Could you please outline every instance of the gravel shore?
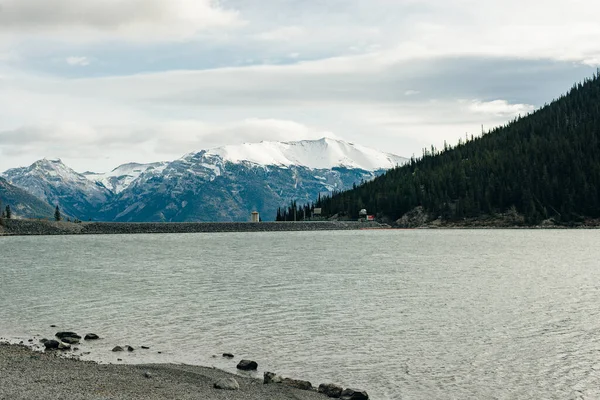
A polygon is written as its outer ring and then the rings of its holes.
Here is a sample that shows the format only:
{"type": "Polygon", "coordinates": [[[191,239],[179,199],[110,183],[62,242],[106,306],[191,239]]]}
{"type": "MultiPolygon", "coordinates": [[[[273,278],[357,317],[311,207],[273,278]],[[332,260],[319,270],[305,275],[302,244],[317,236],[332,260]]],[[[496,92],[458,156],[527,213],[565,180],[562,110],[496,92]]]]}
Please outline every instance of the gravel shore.
{"type": "Polygon", "coordinates": [[[118,399],[155,399],[258,400],[325,400],[327,396],[311,391],[305,391],[278,384],[265,385],[260,380],[228,373],[217,369],[194,366],[169,364],[131,365],[102,364],[61,357],[61,353],[50,351],[43,353],[35,352],[24,346],[0,344],[0,399],[12,400],[27,399],[49,400],[62,399],[70,400],[89,399],[99,400],[118,399]],[[240,389],[235,391],[215,389],[213,385],[218,379],[232,377],[239,383],[240,389]]]}

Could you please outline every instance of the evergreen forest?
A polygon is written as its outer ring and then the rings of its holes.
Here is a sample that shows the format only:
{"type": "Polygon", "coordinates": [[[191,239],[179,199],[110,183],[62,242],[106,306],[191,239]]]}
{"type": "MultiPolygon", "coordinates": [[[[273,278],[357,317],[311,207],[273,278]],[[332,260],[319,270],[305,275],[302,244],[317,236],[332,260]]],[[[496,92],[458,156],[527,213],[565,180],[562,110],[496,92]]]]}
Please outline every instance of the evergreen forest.
{"type": "MultiPolygon", "coordinates": [[[[420,205],[431,217],[449,221],[493,215],[510,211],[523,215],[525,224],[533,225],[550,218],[562,223],[580,222],[588,218],[600,218],[600,74],[596,73],[593,77],[573,86],[568,93],[528,115],[520,117],[479,137],[472,137],[452,147],[425,149],[421,158],[413,158],[405,165],[391,170],[376,179],[361,184],[351,190],[320,197],[314,204],[301,206],[295,213],[304,215],[315,207],[322,208],[324,216],[340,215],[358,219],[359,210],[364,208],[379,218],[396,220],[420,205]]],[[[293,201],[289,208],[278,213],[278,220],[288,220],[297,207],[293,201]]]]}

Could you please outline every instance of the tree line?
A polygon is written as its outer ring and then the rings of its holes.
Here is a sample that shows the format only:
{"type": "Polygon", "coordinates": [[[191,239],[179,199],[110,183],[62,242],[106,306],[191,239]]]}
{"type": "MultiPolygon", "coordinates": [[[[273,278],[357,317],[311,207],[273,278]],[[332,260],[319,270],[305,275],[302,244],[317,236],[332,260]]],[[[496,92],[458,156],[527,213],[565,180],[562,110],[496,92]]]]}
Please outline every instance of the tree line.
{"type": "MultiPolygon", "coordinates": [[[[569,92],[551,103],[532,113],[515,119],[479,137],[467,137],[455,146],[445,145],[443,149],[424,149],[421,158],[412,157],[406,165],[391,170],[382,176],[371,181],[362,183],[352,190],[334,193],[319,198],[311,207],[320,207],[325,215],[339,215],[357,218],[360,209],[365,208],[378,217],[395,220],[418,206],[422,206],[430,215],[447,220],[458,220],[502,213],[512,209],[523,215],[527,224],[536,224],[545,219],[552,218],[565,223],[600,217],[600,73],[595,73],[593,77],[573,86],[569,92]]],[[[293,201],[288,210],[282,211],[282,218],[289,218],[290,210],[300,212],[293,201]]]]}

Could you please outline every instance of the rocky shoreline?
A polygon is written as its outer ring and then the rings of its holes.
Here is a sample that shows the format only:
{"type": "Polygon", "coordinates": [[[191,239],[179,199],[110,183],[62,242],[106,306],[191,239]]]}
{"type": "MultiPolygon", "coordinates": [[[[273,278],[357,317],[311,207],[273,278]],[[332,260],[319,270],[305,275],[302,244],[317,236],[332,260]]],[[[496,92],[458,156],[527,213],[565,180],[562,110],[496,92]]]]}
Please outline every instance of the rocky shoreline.
{"type": "MultiPolygon", "coordinates": [[[[258,363],[250,360],[235,361],[233,354],[225,353],[221,356],[236,363],[240,374],[233,374],[214,368],[175,364],[147,364],[143,365],[121,364],[100,364],[93,361],[83,361],[79,359],[85,353],[85,342],[100,340],[98,335],[90,333],[83,338],[75,332],[57,332],[54,339],[39,339],[33,338],[16,343],[0,340],[0,399],[54,399],[58,398],[79,399],[209,399],[248,399],[277,400],[281,399],[314,400],[333,398],[344,400],[369,400],[368,394],[364,390],[347,388],[331,383],[324,383],[314,388],[310,382],[280,376],[271,372],[264,372],[262,381],[251,374],[257,370],[258,363]]],[[[131,352],[149,347],[134,348],[127,345],[113,347],[113,352],[131,352]]]]}
{"type": "Polygon", "coordinates": [[[373,222],[337,221],[291,222],[262,222],[258,223],[242,222],[210,222],[188,223],[125,223],[103,222],[86,222],[76,223],[61,221],[60,222],[43,220],[12,219],[4,221],[4,226],[0,228],[0,235],[9,236],[38,235],[66,235],[89,234],[140,234],[163,233],[203,233],[226,232],[268,232],[346,230],[375,229],[389,228],[389,226],[373,222]]]}

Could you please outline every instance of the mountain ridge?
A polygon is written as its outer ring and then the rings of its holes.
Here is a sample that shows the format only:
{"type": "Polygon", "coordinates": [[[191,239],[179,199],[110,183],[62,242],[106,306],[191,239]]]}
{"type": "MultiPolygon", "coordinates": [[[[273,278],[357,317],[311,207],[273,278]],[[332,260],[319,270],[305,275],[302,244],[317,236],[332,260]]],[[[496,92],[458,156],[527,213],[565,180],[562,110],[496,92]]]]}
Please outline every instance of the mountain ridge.
{"type": "Polygon", "coordinates": [[[229,146],[189,153],[178,159],[168,162],[122,164],[108,173],[97,173],[86,171],[85,175],[74,171],[59,160],[40,160],[27,167],[9,169],[3,174],[10,182],[31,192],[51,204],[58,204],[68,214],[83,220],[91,218],[109,221],[137,222],[174,221],[238,221],[247,219],[251,211],[258,210],[268,219],[274,219],[277,208],[293,198],[309,199],[317,194],[343,189],[375,177],[387,169],[404,162],[406,158],[333,139],[324,138],[319,140],[309,140],[294,142],[266,142],[229,146]]]}

